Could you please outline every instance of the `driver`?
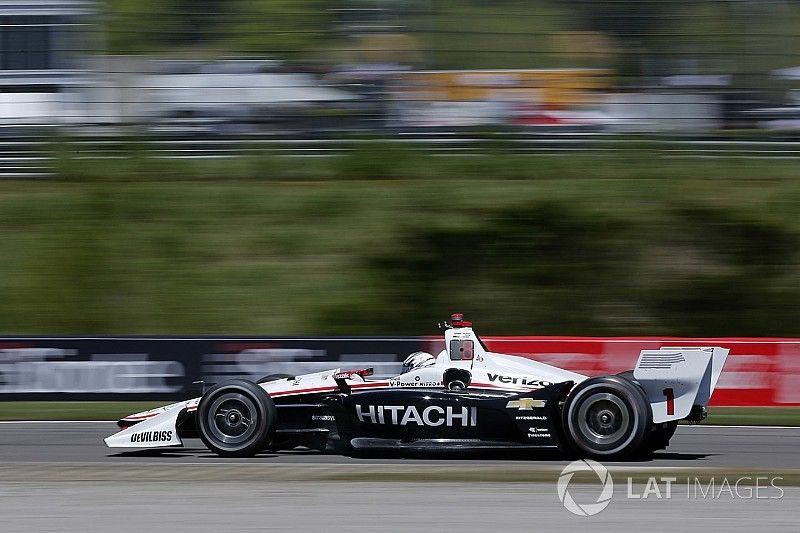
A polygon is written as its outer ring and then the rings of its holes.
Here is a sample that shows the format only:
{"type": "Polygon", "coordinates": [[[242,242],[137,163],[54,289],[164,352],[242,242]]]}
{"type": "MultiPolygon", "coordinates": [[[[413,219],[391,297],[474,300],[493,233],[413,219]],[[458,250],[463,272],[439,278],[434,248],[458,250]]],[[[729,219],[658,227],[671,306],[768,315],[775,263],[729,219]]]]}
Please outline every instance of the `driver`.
{"type": "Polygon", "coordinates": [[[403,362],[401,374],[404,374],[412,370],[435,365],[437,359],[432,354],[422,351],[418,351],[409,355],[403,362]]]}

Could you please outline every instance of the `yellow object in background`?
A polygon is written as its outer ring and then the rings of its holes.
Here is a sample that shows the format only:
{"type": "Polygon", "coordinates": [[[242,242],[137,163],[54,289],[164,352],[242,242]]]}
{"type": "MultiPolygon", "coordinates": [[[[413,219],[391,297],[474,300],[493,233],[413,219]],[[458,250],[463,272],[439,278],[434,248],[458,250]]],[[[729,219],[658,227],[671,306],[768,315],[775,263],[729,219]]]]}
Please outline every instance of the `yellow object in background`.
{"type": "Polygon", "coordinates": [[[404,100],[471,101],[508,101],[532,103],[552,108],[565,108],[599,103],[599,94],[610,89],[612,71],[605,69],[533,69],[515,70],[499,69],[490,70],[417,71],[397,74],[398,90],[404,100]]]}

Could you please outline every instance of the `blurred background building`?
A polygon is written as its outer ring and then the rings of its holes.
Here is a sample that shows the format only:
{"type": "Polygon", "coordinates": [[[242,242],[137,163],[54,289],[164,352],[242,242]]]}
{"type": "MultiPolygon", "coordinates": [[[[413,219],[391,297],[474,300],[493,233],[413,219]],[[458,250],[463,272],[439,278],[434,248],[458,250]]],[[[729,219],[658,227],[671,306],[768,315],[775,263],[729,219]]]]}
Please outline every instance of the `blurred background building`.
{"type": "Polygon", "coordinates": [[[721,130],[796,131],[800,125],[798,82],[800,78],[800,4],[790,0],[644,2],[628,1],[541,0],[496,2],[400,0],[381,2],[303,0],[298,2],[197,0],[153,1],[7,0],[0,2],[0,122],[3,126],[76,127],[83,133],[119,134],[117,127],[130,126],[155,135],[287,135],[319,133],[455,130],[473,128],[531,133],[552,130],[592,133],[712,134],[721,130]]]}
{"type": "Polygon", "coordinates": [[[97,5],[92,2],[67,0],[53,1],[6,1],[0,2],[0,126],[49,126],[59,124],[66,115],[69,95],[86,86],[92,73],[88,69],[86,63],[92,52],[100,49],[102,42],[88,43],[98,36],[92,24],[97,15],[97,5]]]}

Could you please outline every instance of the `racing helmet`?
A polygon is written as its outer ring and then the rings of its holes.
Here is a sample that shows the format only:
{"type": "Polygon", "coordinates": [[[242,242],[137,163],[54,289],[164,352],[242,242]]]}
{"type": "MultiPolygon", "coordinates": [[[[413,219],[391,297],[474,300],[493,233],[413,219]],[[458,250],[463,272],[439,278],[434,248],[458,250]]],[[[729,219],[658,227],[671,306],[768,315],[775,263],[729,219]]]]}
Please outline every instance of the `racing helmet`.
{"type": "Polygon", "coordinates": [[[418,351],[411,354],[404,360],[402,368],[401,375],[415,369],[431,366],[435,365],[436,359],[432,354],[422,351],[418,351]]]}

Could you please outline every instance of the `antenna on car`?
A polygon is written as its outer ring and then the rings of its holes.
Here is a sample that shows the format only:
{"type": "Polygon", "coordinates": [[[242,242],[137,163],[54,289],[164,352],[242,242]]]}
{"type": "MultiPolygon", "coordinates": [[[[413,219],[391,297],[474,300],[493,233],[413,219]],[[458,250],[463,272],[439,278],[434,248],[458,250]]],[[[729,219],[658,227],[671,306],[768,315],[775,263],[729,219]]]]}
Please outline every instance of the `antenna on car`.
{"type": "Polygon", "coordinates": [[[438,323],[439,329],[448,329],[458,327],[471,327],[473,322],[465,321],[463,313],[452,313],[450,319],[450,323],[445,321],[438,323]]]}
{"type": "Polygon", "coordinates": [[[468,327],[472,327],[472,322],[464,320],[464,313],[453,313],[451,316],[451,327],[457,328],[468,327]]]}

